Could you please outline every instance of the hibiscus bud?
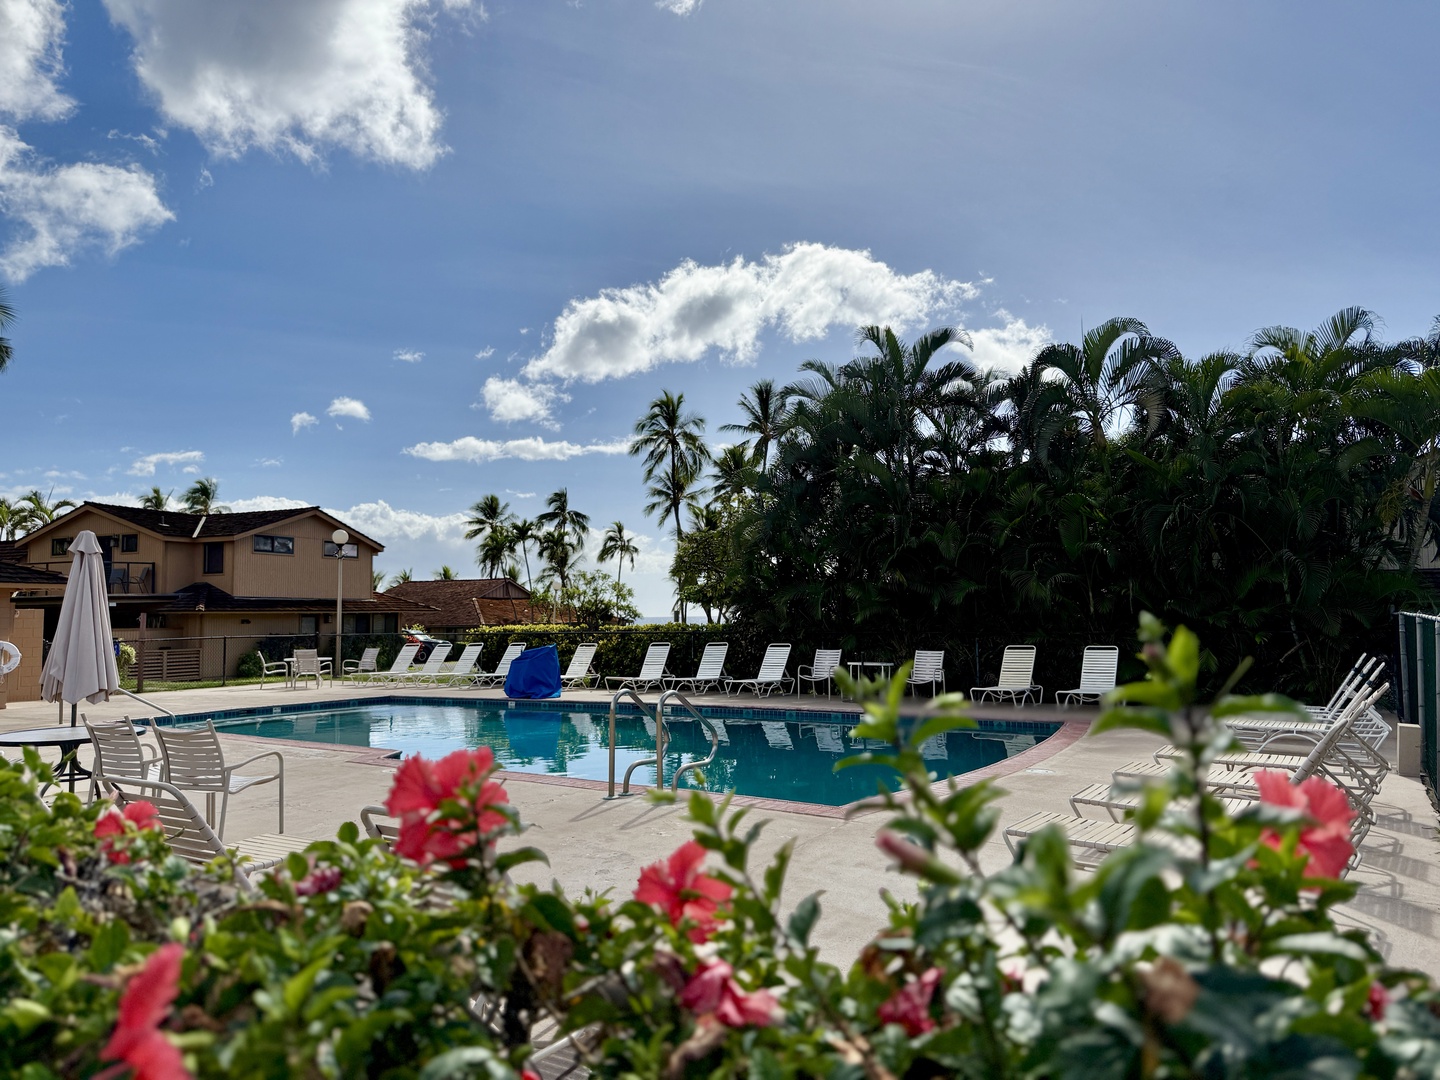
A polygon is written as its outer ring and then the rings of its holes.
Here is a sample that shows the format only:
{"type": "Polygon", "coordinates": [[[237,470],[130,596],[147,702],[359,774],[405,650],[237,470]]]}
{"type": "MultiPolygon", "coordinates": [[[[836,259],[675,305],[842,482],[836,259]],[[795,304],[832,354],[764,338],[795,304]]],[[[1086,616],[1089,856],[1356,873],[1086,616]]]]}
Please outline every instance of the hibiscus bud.
{"type": "Polygon", "coordinates": [[[1199,986],[1184,967],[1172,957],[1160,957],[1148,971],[1141,971],[1140,978],[1145,988],[1145,1006],[1154,1014],[1167,1023],[1174,1024],[1181,1022],[1190,1012],[1199,996],[1199,986]]]}
{"type": "Polygon", "coordinates": [[[340,922],[343,931],[353,937],[359,937],[363,935],[370,915],[373,911],[372,905],[362,900],[355,900],[346,903],[343,909],[340,922]]]}
{"type": "Polygon", "coordinates": [[[959,876],[924,848],[889,830],[881,830],[876,836],[876,846],[897,862],[901,869],[934,882],[953,884],[959,881],[959,876]]]}
{"type": "Polygon", "coordinates": [[[1389,994],[1385,986],[1377,981],[1371,984],[1367,999],[1367,1012],[1371,1019],[1377,1022],[1381,1021],[1385,1018],[1386,1008],[1390,999],[1389,994]]]}

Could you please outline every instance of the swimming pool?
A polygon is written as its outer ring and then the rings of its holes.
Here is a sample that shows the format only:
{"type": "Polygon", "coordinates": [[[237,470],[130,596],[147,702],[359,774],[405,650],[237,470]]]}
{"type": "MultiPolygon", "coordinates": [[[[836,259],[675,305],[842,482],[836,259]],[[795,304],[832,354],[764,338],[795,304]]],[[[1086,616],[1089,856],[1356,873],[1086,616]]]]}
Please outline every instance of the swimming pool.
{"type": "MultiPolygon", "coordinates": [[[[603,705],[393,697],[270,711],[247,710],[214,716],[217,726],[226,732],[284,740],[392,750],[402,755],[441,756],[461,747],[490,746],[502,768],[517,772],[561,775],[603,781],[608,777],[608,708],[603,705]]],[[[833,772],[835,761],[876,746],[851,736],[857,714],[757,708],[701,708],[722,736],[717,758],[699,774],[686,772],[681,787],[836,806],[874,795],[879,783],[897,787],[892,771],[866,765],[833,772]]],[[[981,721],[981,728],[952,732],[930,739],[922,750],[937,779],[969,772],[1028,749],[1059,729],[1060,724],[1035,721],[981,721]]],[[[631,709],[617,715],[616,784],[631,763],[654,755],[654,722],[631,709]]],[[[711,744],[701,725],[679,714],[666,717],[671,739],[666,746],[665,773],[667,784],[681,764],[706,758],[711,744]]],[[[654,765],[637,768],[632,782],[649,787],[655,783],[654,765]]],[[[176,717],[176,724],[208,718],[176,717]]]]}

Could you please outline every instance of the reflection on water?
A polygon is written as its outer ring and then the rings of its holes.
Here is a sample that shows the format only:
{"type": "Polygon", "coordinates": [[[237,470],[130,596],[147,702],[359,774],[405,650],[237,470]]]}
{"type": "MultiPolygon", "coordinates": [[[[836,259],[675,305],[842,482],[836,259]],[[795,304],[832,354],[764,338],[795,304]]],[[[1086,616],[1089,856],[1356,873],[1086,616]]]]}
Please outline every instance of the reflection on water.
{"type": "MultiPolygon", "coordinates": [[[[489,745],[504,769],[605,780],[608,774],[608,713],[569,712],[477,702],[473,705],[378,704],[330,712],[315,712],[224,725],[227,732],[293,740],[390,749],[434,758],[466,746],[489,745]]],[[[885,748],[853,737],[848,723],[726,719],[713,721],[722,739],[716,759],[702,771],[685,773],[683,787],[837,806],[874,795],[881,784],[897,787],[893,772],[877,766],[860,766],[833,772],[836,761],[868,749],[885,748]]],[[[1035,744],[1059,725],[1034,724],[1037,735],[965,730],[934,736],[921,746],[922,753],[936,777],[956,775],[998,762],[1035,744]]],[[[668,783],[680,765],[709,755],[709,737],[693,719],[666,718],[672,736],[666,748],[665,776],[668,783]]],[[[654,755],[653,720],[623,715],[617,721],[616,780],[631,763],[654,755]]],[[[655,783],[654,766],[637,769],[633,779],[644,786],[655,783]]]]}

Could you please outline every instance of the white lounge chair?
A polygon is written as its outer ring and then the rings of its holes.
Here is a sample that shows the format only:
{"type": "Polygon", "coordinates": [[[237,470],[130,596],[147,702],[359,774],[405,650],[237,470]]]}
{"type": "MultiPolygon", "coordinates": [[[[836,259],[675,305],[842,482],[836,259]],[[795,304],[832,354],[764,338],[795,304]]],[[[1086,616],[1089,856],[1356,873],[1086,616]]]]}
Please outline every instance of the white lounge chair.
{"type": "Polygon", "coordinates": [[[807,733],[813,736],[818,747],[821,751],[834,754],[844,754],[846,749],[843,739],[843,730],[840,725],[831,723],[817,723],[815,724],[802,725],[800,729],[802,736],[807,733]]]}
{"type": "Polygon", "coordinates": [[[775,749],[794,750],[793,743],[787,724],[782,721],[761,721],[759,725],[769,745],[775,749]]]}
{"type": "Polygon", "coordinates": [[[566,671],[561,678],[562,686],[577,686],[589,688],[592,680],[598,679],[597,674],[592,671],[593,660],[598,647],[598,643],[582,643],[577,645],[566,671]]]}
{"type": "Polygon", "coordinates": [[[459,658],[452,667],[434,680],[437,685],[442,682],[451,686],[472,683],[478,674],[477,665],[483,650],[483,643],[472,643],[465,646],[459,658]]]}
{"type": "Polygon", "coordinates": [[[278,832],[284,834],[284,758],[278,751],[262,752],[233,765],[227,765],[213,721],[207,721],[204,728],[183,729],[155,727],[155,732],[161,748],[165,780],[179,789],[206,792],[208,821],[215,822],[215,795],[221,794],[220,814],[215,829],[216,835],[223,838],[229,796],[253,787],[273,782],[278,782],[278,832]],[[245,776],[237,771],[271,756],[276,760],[276,771],[245,776]]]}
{"type": "Polygon", "coordinates": [[[302,851],[314,841],[302,837],[267,834],[251,837],[229,846],[223,842],[181,790],[170,783],[133,778],[108,776],[102,779],[106,793],[122,808],[130,802],[147,801],[154,806],[170,847],[176,855],[193,864],[205,865],[217,858],[226,858],[233,865],[236,883],[247,892],[253,891],[248,875],[271,869],[292,853],[302,851]]]}
{"type": "Polygon", "coordinates": [[[420,669],[398,677],[396,681],[410,685],[417,685],[437,682],[444,674],[444,667],[454,647],[450,642],[440,641],[434,643],[424,664],[420,669]]]}
{"type": "Polygon", "coordinates": [[[751,687],[757,695],[767,696],[777,689],[786,694],[793,682],[785,673],[789,655],[792,647],[790,643],[773,643],[768,646],[757,676],[749,679],[738,679],[730,678],[725,680],[724,687],[726,693],[739,693],[744,687],[751,687]]]}
{"type": "Polygon", "coordinates": [[[610,676],[605,679],[607,689],[614,690],[628,687],[636,690],[662,688],[665,674],[665,667],[671,647],[669,642],[652,642],[649,646],[639,674],[635,676],[610,676]]]}
{"type": "Polygon", "coordinates": [[[365,672],[357,672],[354,677],[356,682],[388,683],[397,681],[406,674],[420,647],[417,642],[402,647],[397,654],[390,668],[385,671],[365,672]]]}
{"type": "Polygon", "coordinates": [[[283,659],[275,661],[268,661],[262,651],[256,650],[261,664],[261,674],[259,686],[263,689],[267,678],[276,677],[288,686],[292,684],[291,669],[289,662],[283,659]]]}
{"type": "Polygon", "coordinates": [[[349,681],[353,681],[364,673],[372,673],[377,671],[379,646],[365,648],[360,659],[350,659],[342,661],[342,678],[349,681]]]}
{"type": "Polygon", "coordinates": [[[1103,696],[1116,688],[1119,656],[1119,648],[1114,646],[1087,646],[1083,653],[1080,685],[1075,689],[1056,692],[1056,704],[1061,705],[1082,704],[1093,701],[1098,703],[1103,696]]]}
{"type": "Polygon", "coordinates": [[[478,686],[503,686],[512,663],[526,648],[526,644],[522,642],[513,642],[507,648],[493,672],[476,674],[471,685],[478,686]]]}
{"type": "Polygon", "coordinates": [[[1022,704],[1034,696],[1036,703],[1043,701],[1043,688],[1032,681],[1036,654],[1035,646],[1007,646],[1003,655],[1000,677],[994,686],[971,688],[971,698],[978,702],[990,700],[1005,701],[1022,704]]]}
{"type": "Polygon", "coordinates": [[[801,694],[801,682],[808,682],[813,692],[818,683],[825,683],[827,693],[827,699],[831,697],[831,692],[834,685],[834,674],[841,664],[842,650],[827,650],[817,649],[813,663],[809,665],[798,665],[795,680],[796,685],[795,690],[797,697],[801,694]]]}
{"type": "Polygon", "coordinates": [[[919,686],[928,686],[933,696],[938,685],[941,692],[946,691],[943,665],[944,659],[944,650],[933,651],[917,650],[915,654],[913,668],[906,684],[912,693],[916,693],[919,686]]]}
{"type": "Polygon", "coordinates": [[[691,692],[699,693],[707,689],[719,689],[724,679],[724,665],[728,652],[728,642],[709,642],[704,650],[695,675],[691,677],[683,677],[669,676],[664,679],[667,689],[684,690],[688,688],[691,692]]]}
{"type": "Polygon", "coordinates": [[[309,649],[296,649],[293,660],[294,665],[291,677],[296,689],[302,679],[314,678],[317,691],[322,686],[322,679],[329,678],[333,684],[333,667],[330,659],[320,657],[317,650],[309,649]]]}

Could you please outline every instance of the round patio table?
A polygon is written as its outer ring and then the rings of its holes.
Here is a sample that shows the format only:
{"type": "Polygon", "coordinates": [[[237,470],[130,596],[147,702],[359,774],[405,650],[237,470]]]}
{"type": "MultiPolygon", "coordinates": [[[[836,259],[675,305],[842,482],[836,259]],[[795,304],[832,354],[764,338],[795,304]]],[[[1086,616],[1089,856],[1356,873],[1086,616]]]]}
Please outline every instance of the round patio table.
{"type": "Polygon", "coordinates": [[[88,731],[84,728],[57,726],[0,732],[0,747],[59,747],[62,758],[63,769],[55,773],[56,781],[68,781],[69,790],[74,793],[76,780],[91,778],[91,772],[80,765],[77,752],[79,747],[91,741],[88,731]]]}

